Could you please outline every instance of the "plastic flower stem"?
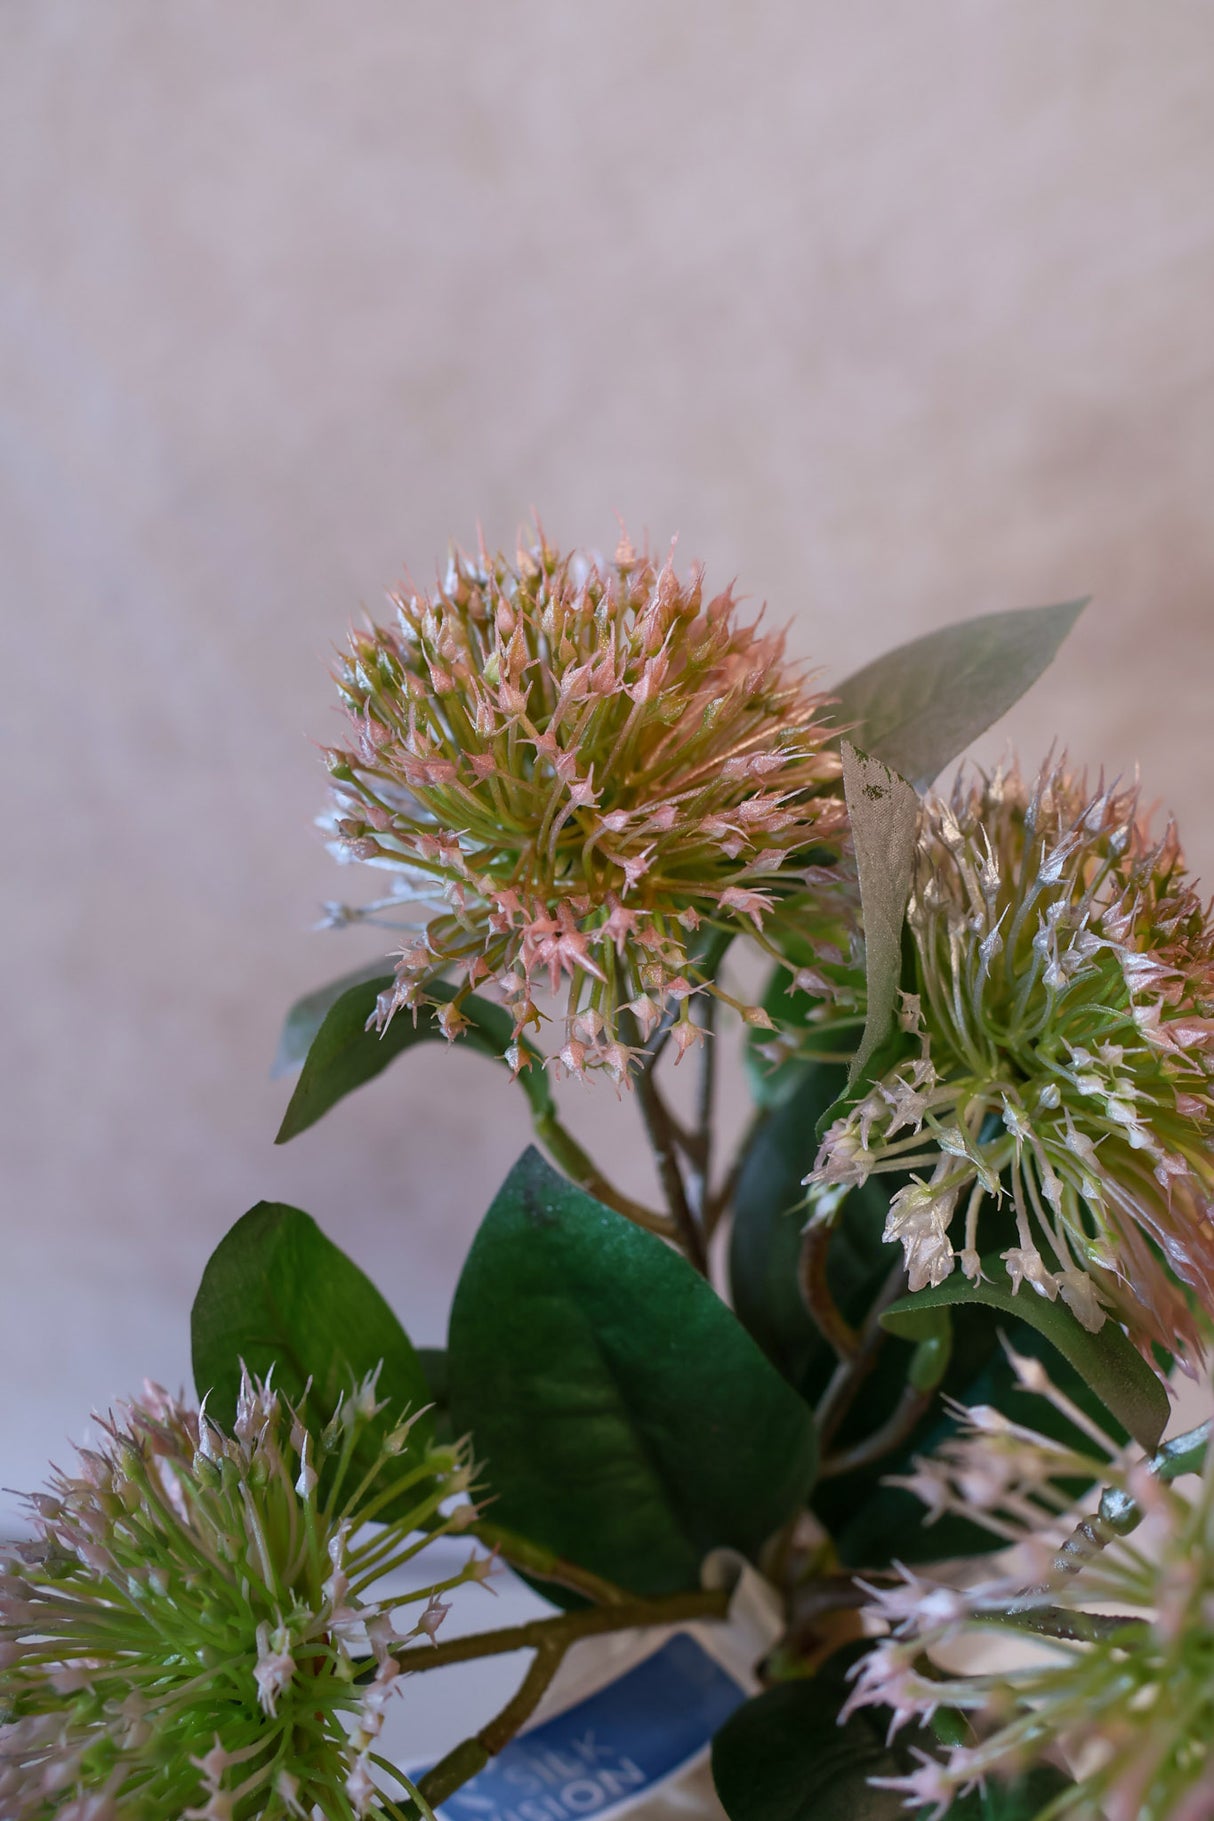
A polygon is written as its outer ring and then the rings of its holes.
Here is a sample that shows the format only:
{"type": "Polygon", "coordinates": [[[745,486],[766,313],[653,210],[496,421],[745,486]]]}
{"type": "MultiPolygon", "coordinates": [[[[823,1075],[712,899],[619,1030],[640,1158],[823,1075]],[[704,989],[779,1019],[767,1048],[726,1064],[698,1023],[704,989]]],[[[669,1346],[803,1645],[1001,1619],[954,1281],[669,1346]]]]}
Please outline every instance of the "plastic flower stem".
{"type": "Polygon", "coordinates": [[[893,1267],[865,1319],[854,1356],[840,1362],[826,1389],[815,1413],[821,1447],[825,1450],[845,1418],[866,1377],[872,1370],[886,1338],[879,1318],[905,1290],[906,1276],[904,1264],[899,1260],[893,1267]]]}
{"type": "MultiPolygon", "coordinates": [[[[1059,1550],[1058,1561],[1076,1572],[1115,1539],[1127,1537],[1142,1521],[1145,1514],[1136,1500],[1118,1487],[1106,1487],[1102,1494],[1096,1513],[1081,1519],[1059,1550]]],[[[1149,1471],[1165,1482],[1203,1469],[1213,1424],[1208,1421],[1162,1445],[1148,1464],[1149,1471]]],[[[1037,1590],[1031,1588],[1025,1597],[1030,1599],[1037,1590]]]]}
{"type": "Polygon", "coordinates": [[[725,1618],[730,1596],[727,1589],[688,1592],[650,1601],[630,1601],[450,1640],[427,1647],[411,1647],[393,1653],[402,1670],[424,1670],[494,1654],[531,1648],[535,1656],[515,1695],[485,1727],[454,1749],[419,1782],[419,1793],[432,1808],[438,1808],[461,1785],[476,1774],[512,1739],[533,1713],[571,1645],[586,1636],[703,1618],[725,1618]]]}
{"type": "Polygon", "coordinates": [[[483,1770],[488,1763],[516,1734],[535,1710],[563,1661],[566,1647],[551,1642],[539,1647],[516,1693],[491,1721],[475,1735],[463,1741],[444,1757],[417,1785],[419,1796],[432,1812],[464,1784],[483,1770]]]}
{"type": "Polygon", "coordinates": [[[552,1582],[584,1595],[600,1605],[617,1605],[632,1601],[632,1596],[615,1584],[560,1556],[544,1546],[489,1521],[479,1521],[469,1527],[469,1533],[498,1554],[512,1566],[536,1578],[552,1582]]]}
{"type": "Polygon", "coordinates": [[[671,1120],[654,1078],[652,1060],[646,1058],[636,1075],[636,1087],[642,1118],[669,1211],[677,1231],[678,1242],[686,1257],[703,1276],[708,1274],[707,1252],[702,1232],[689,1201],[678,1159],[676,1139],[671,1120]]]}
{"type": "Polygon", "coordinates": [[[533,1115],[533,1128],[540,1141],[573,1182],[604,1204],[645,1229],[666,1238],[677,1238],[678,1229],[673,1219],[622,1194],[611,1185],[589,1156],[552,1112],[533,1115]]]}
{"type": "Polygon", "coordinates": [[[619,1631],[726,1617],[730,1596],[729,1589],[698,1589],[651,1600],[631,1599],[428,1644],[402,1647],[392,1653],[403,1670],[420,1671],[523,1649],[537,1649],[553,1641],[566,1648],[585,1637],[619,1631]]]}
{"type": "Polygon", "coordinates": [[[694,1215],[705,1237],[712,1155],[712,1138],[716,1072],[715,1029],[715,1001],[709,997],[703,1004],[698,1021],[706,1035],[699,1052],[694,1126],[691,1132],[682,1137],[682,1146],[688,1167],[688,1197],[694,1215]]]}
{"type": "MultiPolygon", "coordinates": [[[[791,1664],[802,1664],[822,1648],[825,1632],[823,1623],[842,1613],[858,1611],[870,1603],[872,1597],[850,1572],[817,1573],[791,1587],[788,1593],[788,1626],[779,1649],[791,1664]]],[[[863,1574],[867,1585],[891,1583],[897,1578],[885,1571],[870,1571],[863,1574]]]]}
{"type": "Polygon", "coordinates": [[[837,1477],[874,1463],[890,1453],[907,1439],[931,1405],[933,1393],[907,1385],[903,1390],[898,1404],[888,1419],[875,1430],[852,1446],[825,1458],[819,1467],[819,1478],[837,1477]]]}
{"type": "Polygon", "coordinates": [[[1108,1639],[1115,1640],[1129,1629],[1144,1631],[1149,1629],[1150,1621],[1138,1615],[1094,1613],[1044,1606],[985,1613],[983,1621],[999,1627],[1008,1627],[1067,1642],[1092,1643],[1108,1639]]]}
{"type": "Polygon", "coordinates": [[[766,1109],[760,1109],[753,1114],[738,1144],[725,1176],[708,1199],[704,1223],[706,1237],[710,1239],[724,1216],[730,1211],[746,1159],[759,1132],[770,1116],[766,1109]]]}
{"type": "Polygon", "coordinates": [[[808,1312],[841,1361],[854,1360],[860,1348],[860,1336],[839,1310],[830,1289],[827,1274],[827,1261],[833,1230],[824,1223],[811,1221],[804,1231],[799,1256],[798,1281],[802,1299],[808,1312]]]}
{"type": "MultiPolygon", "coordinates": [[[[1210,1419],[1163,1444],[1151,1460],[1150,1469],[1157,1477],[1166,1482],[1190,1472],[1196,1473],[1202,1471],[1213,1425],[1210,1419]]],[[[1140,1521],[1142,1514],[1139,1510],[1137,1516],[1140,1521]]]]}

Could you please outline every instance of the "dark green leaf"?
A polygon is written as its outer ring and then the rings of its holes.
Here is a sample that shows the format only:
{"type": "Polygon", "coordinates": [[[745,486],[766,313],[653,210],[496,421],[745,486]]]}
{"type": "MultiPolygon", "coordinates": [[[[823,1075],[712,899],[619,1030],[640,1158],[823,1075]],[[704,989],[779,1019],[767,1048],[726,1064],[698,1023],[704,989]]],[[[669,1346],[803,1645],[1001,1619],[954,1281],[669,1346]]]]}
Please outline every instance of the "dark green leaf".
{"type": "Polygon", "coordinates": [[[1056,606],[1006,611],[964,621],[916,639],[878,658],[841,684],[835,718],[861,747],[924,790],[944,768],[1018,700],[1047,668],[1087,602],[1079,601],[1056,606]]]}
{"type": "MultiPolygon", "coordinates": [[[[275,1141],[284,1143],[312,1125],[338,1101],[382,1072],[401,1052],[443,1035],[432,1010],[420,1008],[415,1022],[411,1013],[399,1012],[382,1034],[367,1026],[374,1017],[379,994],[392,986],[393,976],[382,974],[347,989],[328,1010],[313,1041],[275,1141]]],[[[459,1041],[484,1054],[502,1061],[514,1030],[511,1018],[503,1009],[471,994],[462,1001],[461,1010],[470,1025],[459,1041]]],[[[538,1057],[520,1074],[520,1083],[537,1113],[550,1114],[553,1108],[550,1084],[538,1057]]],[[[431,983],[428,989],[436,998],[451,1000],[456,989],[442,983],[431,983]]]]}
{"type": "Polygon", "coordinates": [[[712,1746],[712,1770],[717,1792],[731,1821],[904,1821],[903,1795],[869,1786],[868,1777],[903,1775],[902,1757],[884,1743],[884,1729],[868,1710],[862,1710],[841,1727],[837,1721],[838,1693],[815,1678],[780,1683],[740,1708],[717,1734],[712,1746]]]}
{"type": "Polygon", "coordinates": [[[912,877],[919,799],[905,778],[844,740],[842,747],[844,783],[860,885],[865,947],[867,1014],[862,1038],[847,1075],[849,1088],[862,1078],[865,1067],[893,1030],[902,959],[902,933],[912,877]]]}
{"type": "MultiPolygon", "coordinates": [[[[299,1402],[310,1379],[308,1409],[314,1421],[325,1423],[342,1396],[382,1361],[377,1393],[387,1405],[355,1457],[365,1469],[375,1457],[381,1437],[407,1409],[418,1410],[432,1400],[415,1350],[385,1301],[361,1270],[324,1235],[309,1215],[284,1204],[261,1202],[240,1219],[219,1244],[204,1270],[191,1318],[193,1368],[197,1389],[221,1424],[230,1425],[235,1411],[242,1359],[252,1374],[263,1379],[273,1369],[274,1384],[292,1404],[299,1402]]],[[[414,1425],[408,1446],[424,1450],[434,1431],[428,1415],[414,1425]]]]}
{"type": "Polygon", "coordinates": [[[457,1432],[470,1432],[495,1500],[492,1518],[640,1594],[656,1595],[695,1584],[703,1554],[721,1543],[752,1553],[805,1500],[815,1467],[814,1437],[809,1413],[704,1280],[671,1249],[558,1176],[535,1150],[528,1150],[500,1190],[472,1246],[454,1299],[449,1342],[451,1409],[457,1432]]]}
{"type": "MultiPolygon", "coordinates": [[[[740,1708],[715,1736],[711,1763],[718,1795],[731,1821],[903,1821],[907,1813],[902,1793],[873,1787],[867,1779],[903,1776],[917,1767],[911,1747],[930,1752],[935,1744],[927,1730],[904,1731],[887,1743],[888,1709],[863,1708],[840,1727],[836,1718],[847,1688],[841,1668],[834,1659],[816,1677],[780,1683],[740,1708]]],[[[985,1792],[974,1792],[953,1803],[948,1812],[953,1821],[1030,1821],[1069,1785],[1068,1778],[1050,1767],[1040,1766],[1008,1785],[989,1779],[985,1792]]],[[[852,1661],[863,1651],[850,1649],[843,1658],[852,1661]]]]}
{"type": "Polygon", "coordinates": [[[297,1000],[288,1012],[281,1031],[278,1047],[271,1069],[271,1078],[279,1078],[302,1065],[328,1011],[348,989],[373,979],[382,981],[385,976],[385,959],[381,955],[373,961],[347,973],[297,1000]]]}
{"type": "Polygon", "coordinates": [[[418,1362],[426,1379],[434,1426],[435,1440],[441,1444],[449,1444],[457,1439],[450,1420],[447,1352],[442,1348],[417,1348],[418,1362]]]}
{"type": "Polygon", "coordinates": [[[1167,1390],[1112,1318],[1096,1333],[1087,1332],[1061,1301],[1051,1303],[1027,1288],[1015,1294],[1000,1259],[993,1255],[982,1259],[984,1279],[975,1285],[956,1272],[937,1288],[924,1290],[897,1303],[881,1319],[889,1332],[917,1340],[916,1324],[920,1310],[981,1304],[1031,1324],[1057,1349],[1144,1450],[1153,1453],[1170,1417],[1170,1403],[1167,1390]]]}

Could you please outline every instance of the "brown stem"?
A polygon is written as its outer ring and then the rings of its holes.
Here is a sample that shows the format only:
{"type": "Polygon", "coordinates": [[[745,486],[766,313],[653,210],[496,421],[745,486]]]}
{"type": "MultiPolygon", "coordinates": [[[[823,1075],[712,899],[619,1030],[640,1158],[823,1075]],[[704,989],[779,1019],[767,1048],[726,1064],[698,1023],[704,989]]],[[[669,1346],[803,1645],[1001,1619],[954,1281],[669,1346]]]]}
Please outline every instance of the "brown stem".
{"type": "Polygon", "coordinates": [[[709,1199],[705,1217],[705,1232],[710,1239],[722,1218],[730,1211],[747,1156],[761,1127],[770,1114],[765,1108],[754,1113],[738,1145],[725,1177],[709,1199]]]}
{"type": "Polygon", "coordinates": [[[515,1736],[535,1710],[563,1661],[565,1646],[552,1641],[539,1647],[516,1693],[490,1722],[475,1735],[454,1748],[419,1782],[418,1792],[432,1809],[436,1809],[467,1781],[484,1769],[488,1762],[515,1736]]]}
{"type": "Polygon", "coordinates": [[[900,1259],[893,1267],[865,1319],[854,1356],[841,1362],[831,1379],[815,1413],[821,1448],[826,1450],[849,1410],[864,1381],[873,1369],[886,1337],[879,1318],[904,1292],[906,1280],[904,1263],[900,1259]]]}
{"type": "Polygon", "coordinates": [[[393,1653],[402,1670],[424,1670],[521,1649],[532,1649],[536,1654],[514,1696],[483,1729],[454,1748],[419,1782],[418,1792],[433,1810],[442,1804],[465,1782],[479,1773],[527,1722],[550,1685],[569,1647],[584,1636],[703,1618],[724,1618],[731,1598],[728,1589],[693,1592],[650,1601],[631,1601],[454,1639],[428,1647],[416,1646],[393,1653]]]}
{"type": "Polygon", "coordinates": [[[827,1265],[832,1229],[825,1224],[811,1220],[804,1230],[799,1257],[798,1283],[803,1303],[817,1326],[842,1361],[855,1359],[860,1347],[860,1336],[839,1310],[829,1286],[827,1265]]]}
{"type": "Polygon", "coordinates": [[[711,1163],[716,1070],[715,1025],[716,1000],[709,998],[703,1004],[698,1022],[706,1034],[699,1051],[693,1130],[685,1133],[675,1130],[687,1163],[688,1198],[697,1221],[703,1232],[707,1217],[711,1163]]]}
{"type": "Polygon", "coordinates": [[[730,1597],[728,1589],[693,1591],[656,1600],[634,1600],[523,1623],[435,1643],[398,1649],[393,1654],[402,1669],[421,1671],[523,1649],[538,1649],[554,1641],[566,1648],[583,1637],[705,1618],[724,1618],[730,1597]]]}
{"type": "Polygon", "coordinates": [[[689,1260],[701,1274],[707,1275],[708,1261],[702,1232],[690,1205],[678,1161],[677,1146],[670,1118],[654,1079],[652,1061],[643,1063],[636,1077],[636,1087],[642,1118],[654,1157],[659,1177],[681,1248],[689,1260]]]}
{"type": "Polygon", "coordinates": [[[825,1458],[819,1467],[819,1479],[837,1477],[880,1460],[907,1439],[931,1404],[931,1394],[906,1386],[895,1409],[886,1421],[866,1437],[851,1446],[825,1458]]]}
{"type": "MultiPolygon", "coordinates": [[[[841,1612],[859,1610],[872,1602],[872,1594],[859,1587],[851,1574],[817,1576],[802,1586],[793,1589],[789,1598],[789,1620],[784,1645],[795,1656],[803,1656],[818,1648],[822,1637],[822,1622],[841,1612]]],[[[870,1585],[896,1582],[897,1577],[877,1571],[865,1575],[870,1585]]]]}

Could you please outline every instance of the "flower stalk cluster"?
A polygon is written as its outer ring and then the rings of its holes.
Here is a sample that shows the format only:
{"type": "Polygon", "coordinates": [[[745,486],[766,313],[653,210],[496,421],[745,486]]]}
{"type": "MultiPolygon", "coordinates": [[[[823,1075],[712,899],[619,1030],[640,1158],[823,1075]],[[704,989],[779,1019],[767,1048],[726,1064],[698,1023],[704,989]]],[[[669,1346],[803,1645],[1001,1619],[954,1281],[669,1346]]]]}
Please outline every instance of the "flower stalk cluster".
{"type": "Polygon", "coordinates": [[[908,919],[913,942],[916,992],[904,996],[902,1022],[908,1051],[828,1133],[809,1184],[820,1212],[830,1214],[848,1188],[877,1172],[912,1173],[892,1199],[885,1237],[904,1246],[912,1291],[940,1283],[958,1266],[975,1282],[982,1272],[984,1209],[1002,1203],[1015,1219],[1015,1242],[1001,1253],[1013,1284],[1066,1302],[1086,1328],[1096,1330],[1111,1310],[1144,1348],[1151,1342],[1201,1356],[1201,1323],[1181,1285],[1207,1309],[1214,1301],[1214,929],[1189,881],[1173,827],[1154,840],[1140,814],[1136,791],[1102,786],[1092,794],[1083,778],[1049,765],[1029,788],[1016,771],[960,777],[950,800],[929,797],[923,808],[908,919]]]}
{"type": "Polygon", "coordinates": [[[1128,1465],[1110,1458],[1116,1446],[1050,1384],[1035,1361],[1016,1361],[1024,1382],[1088,1432],[1074,1444],[1055,1441],[984,1407],[970,1411],[964,1433],[902,1481],[926,1500],[931,1518],[952,1511],[984,1526],[999,1542],[1017,1546],[1004,1571],[955,1588],[903,1570],[897,1585],[871,1588],[871,1617],[888,1631],[859,1664],[844,1715],[870,1705],[891,1710],[891,1734],[910,1722],[930,1723],[942,1708],[971,1717],[965,1739],[940,1756],[916,1752],[916,1769],[883,1783],[905,1794],[908,1806],[943,1816],[959,1795],[1053,1755],[1071,1768],[1075,1780],[1046,1807],[1038,1821],[1071,1815],[1114,1821],[1198,1821],[1214,1812],[1214,1454],[1204,1446],[1128,1465]],[[1065,1480],[1104,1479],[1097,1509],[1076,1525],[1065,1480]],[[984,1645],[991,1669],[961,1668],[984,1645]],[[1197,1467],[1200,1477],[1169,1483],[1175,1466],[1197,1467]],[[1128,1534],[1145,1518],[1142,1543],[1128,1534]],[[1019,1636],[1015,1657],[1007,1656],[1010,1634],[1019,1636]]]}
{"type": "Polygon", "coordinates": [[[412,1561],[427,1542],[475,1513],[466,1503],[443,1515],[448,1500],[467,1490],[472,1473],[464,1449],[404,1453],[409,1421],[387,1434],[369,1470],[356,1464],[356,1452],[380,1410],[370,1378],[319,1431],[270,1387],[244,1376],[233,1433],[150,1385],[141,1401],[100,1422],[101,1445],[80,1451],[76,1474],[56,1473],[47,1491],[28,1500],[37,1540],[8,1546],[0,1562],[0,1811],[12,1821],[275,1821],[343,1821],[414,1814],[406,1781],[377,1755],[376,1742],[401,1673],[395,1651],[404,1639],[434,1637],[453,1586],[484,1575],[488,1562],[471,1560],[459,1574],[415,1591],[377,1596],[382,1578],[412,1561]],[[411,1603],[422,1609],[399,1629],[400,1610],[411,1603]]]}
{"type": "MultiPolygon", "coordinates": [[[[837,754],[828,749],[823,704],[784,657],[783,638],[742,622],[729,590],[705,600],[699,570],[686,582],[623,540],[611,563],[582,553],[561,556],[540,537],[511,563],[500,555],[455,553],[435,593],[394,596],[395,623],[354,633],[337,675],[352,737],[327,755],[336,801],[331,823],[339,855],[390,870],[395,893],[373,908],[408,906],[412,927],[377,1018],[430,1004],[449,1038],[466,1028],[460,1005],[471,991],[491,986],[514,1015],[514,1066],[525,1063],[520,1039],[543,1022],[537,995],[565,995],[565,1025],[558,1061],[573,1075],[599,1067],[626,1081],[642,1044],[666,1021],[678,1055],[704,1038],[691,1001],[703,989],[726,999],[707,956],[742,928],[778,953],[781,932],[812,940],[817,920],[815,849],[836,840],[843,822],[837,754]],[[453,999],[433,997],[432,983],[445,976],[458,985],[453,999]]],[[[771,1024],[759,1007],[738,1006],[753,1024],[771,1024]]]]}

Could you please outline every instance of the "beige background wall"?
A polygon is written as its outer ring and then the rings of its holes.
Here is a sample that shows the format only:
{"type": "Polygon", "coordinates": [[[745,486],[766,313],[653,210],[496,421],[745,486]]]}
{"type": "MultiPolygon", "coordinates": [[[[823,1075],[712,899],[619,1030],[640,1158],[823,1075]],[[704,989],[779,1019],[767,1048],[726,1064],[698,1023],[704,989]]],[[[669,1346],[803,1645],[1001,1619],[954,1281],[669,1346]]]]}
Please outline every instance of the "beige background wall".
{"type": "MultiPolygon", "coordinates": [[[[510,1089],[462,1053],[402,1067],[286,1151],[270,1144],[285,1094],[266,1078],[281,1009],[296,993],[362,958],[374,941],[309,933],[317,902],[345,888],[309,826],[323,783],[310,741],[328,727],[327,649],[407,563],[424,578],[451,534],[505,540],[534,503],[558,542],[611,542],[617,510],[795,621],[794,644],[837,676],[882,646],[965,613],[1092,593],[1096,601],[1057,667],[1006,729],[1035,758],[1056,731],[1093,763],[1142,764],[1149,792],[1176,804],[1200,869],[1214,874],[1212,667],[1214,660],[1214,10],[1179,0],[921,0],[915,5],[710,0],[446,5],[11,0],[0,9],[0,421],[5,801],[0,1484],[29,1485],[90,1407],[152,1375],[185,1379],[187,1308],[206,1254],[232,1219],[262,1195],[304,1204],[379,1278],[421,1342],[440,1340],[454,1267],[494,1186],[526,1136],[510,1089]]],[[[620,1117],[603,1093],[577,1102],[583,1126],[620,1117]]]]}

